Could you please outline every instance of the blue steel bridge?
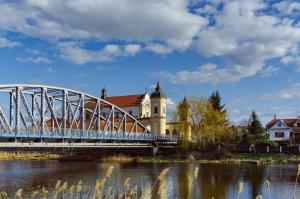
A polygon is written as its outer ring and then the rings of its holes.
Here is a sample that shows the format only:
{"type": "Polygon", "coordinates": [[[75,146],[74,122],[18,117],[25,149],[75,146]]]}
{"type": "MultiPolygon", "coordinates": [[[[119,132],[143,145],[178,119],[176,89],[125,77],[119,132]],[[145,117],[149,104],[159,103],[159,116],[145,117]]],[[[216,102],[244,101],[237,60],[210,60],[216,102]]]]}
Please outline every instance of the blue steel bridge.
{"type": "Polygon", "coordinates": [[[40,85],[15,84],[13,85],[0,85],[0,148],[11,147],[30,147],[32,146],[45,147],[127,147],[152,146],[158,143],[176,145],[178,141],[178,137],[164,136],[158,136],[156,132],[151,132],[141,123],[135,118],[120,108],[100,98],[81,92],[69,89],[50,86],[40,85]],[[96,104],[92,109],[85,105],[90,102],[96,104]]]}

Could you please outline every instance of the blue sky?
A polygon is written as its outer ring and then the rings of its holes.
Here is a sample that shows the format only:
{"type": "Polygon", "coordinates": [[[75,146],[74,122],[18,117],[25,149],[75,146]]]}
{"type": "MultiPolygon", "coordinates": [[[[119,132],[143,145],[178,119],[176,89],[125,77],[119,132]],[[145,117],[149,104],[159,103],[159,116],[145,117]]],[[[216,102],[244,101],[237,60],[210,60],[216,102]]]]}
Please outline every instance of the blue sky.
{"type": "Polygon", "coordinates": [[[152,91],[154,83],[160,82],[169,99],[169,111],[173,110],[175,104],[185,96],[208,96],[215,90],[219,90],[233,122],[237,124],[247,120],[251,110],[255,109],[264,123],[272,118],[275,113],[279,118],[300,116],[300,53],[299,49],[300,37],[300,5],[297,1],[221,0],[200,1],[196,0],[155,0],[151,1],[131,0],[118,1],[90,0],[21,0],[10,1],[0,0],[0,69],[0,83],[29,83],[53,85],[70,88],[98,95],[103,86],[107,87],[109,95],[125,95],[152,91]]]}

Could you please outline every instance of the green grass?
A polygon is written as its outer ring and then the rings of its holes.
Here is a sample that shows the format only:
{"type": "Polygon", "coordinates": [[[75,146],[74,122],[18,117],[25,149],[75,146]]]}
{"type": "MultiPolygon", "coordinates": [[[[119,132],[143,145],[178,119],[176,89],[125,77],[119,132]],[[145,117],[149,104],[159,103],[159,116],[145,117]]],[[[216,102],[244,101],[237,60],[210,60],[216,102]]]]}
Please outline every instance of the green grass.
{"type": "Polygon", "coordinates": [[[296,155],[278,154],[237,154],[232,158],[233,160],[248,161],[257,161],[264,162],[281,163],[300,163],[300,155],[296,155]]]}

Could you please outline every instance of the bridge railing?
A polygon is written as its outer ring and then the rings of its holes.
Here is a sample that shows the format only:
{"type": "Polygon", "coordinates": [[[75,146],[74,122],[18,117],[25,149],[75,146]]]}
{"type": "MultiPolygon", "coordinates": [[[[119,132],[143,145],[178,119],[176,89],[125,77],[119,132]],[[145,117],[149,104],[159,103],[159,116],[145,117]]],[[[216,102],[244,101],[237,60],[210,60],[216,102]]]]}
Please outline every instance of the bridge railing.
{"type": "Polygon", "coordinates": [[[32,128],[28,127],[27,129],[23,128],[20,128],[17,133],[13,130],[15,129],[0,128],[0,138],[34,138],[38,139],[42,138],[53,139],[68,139],[93,140],[103,140],[126,141],[136,141],[159,142],[176,142],[180,139],[175,136],[167,136],[169,135],[161,136],[156,136],[146,132],[141,133],[135,132],[116,132],[96,130],[92,130],[88,131],[79,129],[73,129],[51,128],[51,131],[47,131],[41,134],[38,127],[37,132],[32,128]]]}

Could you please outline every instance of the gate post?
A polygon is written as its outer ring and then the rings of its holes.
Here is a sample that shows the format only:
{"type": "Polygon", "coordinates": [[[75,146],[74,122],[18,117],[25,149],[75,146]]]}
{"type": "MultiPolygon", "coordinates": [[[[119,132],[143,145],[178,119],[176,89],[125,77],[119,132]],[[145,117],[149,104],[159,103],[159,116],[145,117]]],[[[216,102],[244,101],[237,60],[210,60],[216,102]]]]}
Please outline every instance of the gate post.
{"type": "Polygon", "coordinates": [[[281,154],[282,152],[282,146],[280,146],[279,151],[281,154]]]}

